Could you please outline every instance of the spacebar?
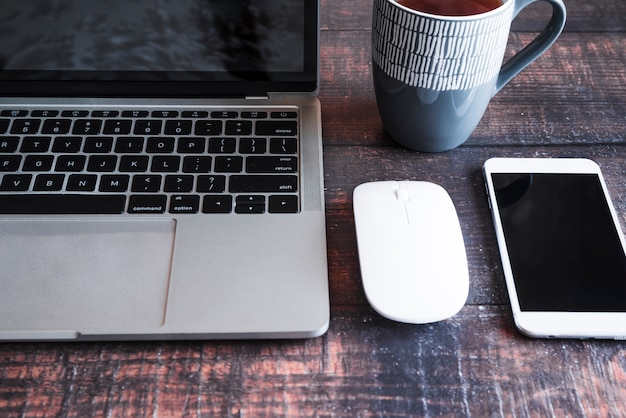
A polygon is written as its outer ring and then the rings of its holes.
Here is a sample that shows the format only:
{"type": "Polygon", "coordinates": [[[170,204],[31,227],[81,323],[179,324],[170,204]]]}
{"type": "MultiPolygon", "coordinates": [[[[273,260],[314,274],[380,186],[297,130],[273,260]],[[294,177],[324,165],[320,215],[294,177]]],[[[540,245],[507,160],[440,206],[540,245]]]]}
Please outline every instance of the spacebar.
{"type": "Polygon", "coordinates": [[[64,195],[60,194],[56,195],[33,194],[9,195],[0,195],[0,214],[118,214],[123,213],[125,209],[126,197],[123,195],[88,195],[68,194],[64,195]]]}

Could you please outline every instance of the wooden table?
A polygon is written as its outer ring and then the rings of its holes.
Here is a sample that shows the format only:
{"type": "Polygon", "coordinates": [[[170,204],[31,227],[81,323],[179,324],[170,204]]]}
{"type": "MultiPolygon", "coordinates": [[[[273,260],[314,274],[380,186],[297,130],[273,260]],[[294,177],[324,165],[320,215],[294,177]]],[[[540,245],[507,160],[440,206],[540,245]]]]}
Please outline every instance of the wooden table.
{"type": "MultiPolygon", "coordinates": [[[[321,338],[299,341],[106,343],[0,344],[0,416],[297,416],[565,416],[620,416],[626,409],[626,343],[609,341],[535,340],[524,338],[514,328],[481,175],[482,163],[491,156],[588,157],[600,163],[624,226],[626,221],[626,1],[567,0],[569,18],[565,33],[548,53],[517,77],[493,100],[479,127],[465,145],[444,154],[420,154],[398,147],[384,134],[376,109],[370,72],[371,0],[322,0],[321,102],[323,111],[328,245],[332,318],[329,332],[321,338]],[[351,204],[352,189],[364,181],[412,178],[439,183],[449,191],[458,209],[470,264],[471,288],[467,306],[451,320],[428,326],[403,325],[386,320],[374,313],[365,300],[360,279],[351,204]]],[[[529,41],[543,25],[548,8],[541,4],[532,6],[515,22],[508,55],[529,41]]]]}

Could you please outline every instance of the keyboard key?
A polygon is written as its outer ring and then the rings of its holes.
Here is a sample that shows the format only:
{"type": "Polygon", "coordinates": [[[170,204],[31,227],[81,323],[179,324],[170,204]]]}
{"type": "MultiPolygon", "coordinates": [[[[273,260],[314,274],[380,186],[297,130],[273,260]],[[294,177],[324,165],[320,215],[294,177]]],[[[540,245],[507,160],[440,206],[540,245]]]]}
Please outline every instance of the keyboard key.
{"type": "Polygon", "coordinates": [[[243,112],[241,113],[241,117],[247,119],[262,119],[267,118],[267,112],[251,111],[253,112],[243,112]]]}
{"type": "Polygon", "coordinates": [[[120,153],[139,153],[143,151],[144,142],[144,138],[140,137],[119,137],[116,142],[115,148],[115,152],[120,153]]]}
{"type": "Polygon", "coordinates": [[[117,165],[118,157],[115,155],[94,155],[89,157],[89,160],[87,166],[87,171],[92,172],[111,172],[115,171],[117,165]]]}
{"type": "Polygon", "coordinates": [[[51,142],[51,137],[46,137],[33,136],[31,137],[24,137],[22,144],[19,150],[24,153],[41,153],[46,152],[49,150],[51,142]]]}
{"type": "Polygon", "coordinates": [[[16,152],[19,144],[19,137],[7,136],[3,136],[5,137],[0,137],[0,152],[5,153],[11,153],[16,152]]]}
{"type": "Polygon", "coordinates": [[[20,138],[17,136],[4,136],[0,137],[0,152],[8,153],[17,151],[17,146],[18,146],[20,142],[20,138]]]}
{"type": "Polygon", "coordinates": [[[179,195],[175,196],[172,196],[170,204],[169,212],[174,213],[189,214],[198,213],[200,209],[200,196],[194,195],[179,195]]]}
{"type": "Polygon", "coordinates": [[[297,122],[292,120],[279,121],[258,121],[256,124],[256,134],[263,136],[297,136],[297,122]]]}
{"type": "Polygon", "coordinates": [[[164,188],[164,191],[170,193],[188,193],[193,191],[194,183],[194,177],[189,175],[182,175],[178,176],[170,175],[166,176],[164,188]]]}
{"type": "Polygon", "coordinates": [[[62,118],[63,117],[71,117],[75,118],[82,117],[86,117],[89,115],[89,111],[83,110],[66,110],[61,113],[62,118]]]}
{"type": "Polygon", "coordinates": [[[110,119],[105,121],[103,133],[107,135],[127,135],[131,133],[132,121],[124,119],[119,120],[115,119],[110,119]]]}
{"type": "Polygon", "coordinates": [[[271,113],[271,117],[277,119],[294,119],[298,117],[297,112],[287,111],[285,112],[273,112],[271,113]]]}
{"type": "Polygon", "coordinates": [[[79,172],[83,170],[85,166],[86,160],[86,156],[82,155],[60,155],[57,159],[55,170],[59,172],[79,172]]]}
{"type": "Polygon", "coordinates": [[[267,146],[267,142],[265,138],[241,138],[239,146],[239,152],[243,154],[262,154],[266,152],[267,146]]]}
{"type": "Polygon", "coordinates": [[[178,117],[179,113],[178,111],[164,110],[161,110],[157,111],[153,111],[151,115],[152,117],[159,118],[174,118],[178,117]]]}
{"type": "Polygon", "coordinates": [[[299,209],[298,196],[294,195],[274,195],[269,197],[269,207],[268,211],[271,213],[298,213],[299,209]]]}
{"type": "Polygon", "coordinates": [[[97,176],[98,175],[75,174],[69,176],[67,185],[65,189],[69,191],[84,192],[88,192],[96,190],[97,176]]]}
{"type": "Polygon", "coordinates": [[[3,110],[0,112],[0,116],[7,117],[23,117],[28,116],[28,112],[27,110],[13,109],[6,109],[8,110],[3,110]]]}
{"type": "Polygon", "coordinates": [[[24,195],[0,195],[0,213],[5,214],[120,214],[124,212],[126,199],[125,195],[67,194],[60,195],[40,194],[26,194],[24,195]]]}
{"type": "Polygon", "coordinates": [[[94,119],[82,119],[75,121],[74,126],[72,130],[72,134],[77,135],[96,135],[100,133],[102,125],[102,121],[94,119]]]}
{"type": "Polygon", "coordinates": [[[175,148],[175,139],[172,137],[149,137],[147,143],[146,152],[151,153],[172,153],[175,148]]]}
{"type": "Polygon", "coordinates": [[[99,190],[101,192],[124,192],[128,190],[130,180],[130,176],[126,175],[101,175],[99,190]]]}
{"type": "Polygon", "coordinates": [[[270,142],[270,153],[275,154],[297,154],[297,138],[273,138],[270,142]]]}
{"type": "Polygon", "coordinates": [[[84,152],[89,153],[108,153],[112,151],[113,147],[113,137],[101,137],[90,137],[86,138],[84,148],[84,152]]]}
{"type": "Polygon", "coordinates": [[[131,192],[140,192],[145,193],[156,192],[160,191],[162,179],[161,175],[137,175],[133,177],[131,192]]]}
{"type": "Polygon", "coordinates": [[[122,156],[120,163],[119,172],[145,172],[148,170],[149,160],[149,156],[122,156]]]}
{"type": "Polygon", "coordinates": [[[237,142],[235,138],[209,138],[209,145],[208,149],[209,153],[222,153],[222,154],[226,153],[231,154],[235,152],[236,148],[237,142]]]}
{"type": "Polygon", "coordinates": [[[202,136],[205,135],[220,135],[222,132],[223,122],[219,120],[200,120],[196,122],[194,133],[196,135],[202,136]]]}
{"type": "Polygon", "coordinates": [[[297,157],[291,156],[282,156],[278,157],[274,156],[251,156],[246,158],[246,173],[297,173],[298,163],[297,157]]]}
{"type": "Polygon", "coordinates": [[[165,133],[167,135],[190,135],[192,131],[192,126],[193,124],[191,120],[166,120],[165,133]]]}
{"type": "Polygon", "coordinates": [[[179,171],[181,156],[155,156],[152,161],[151,170],[154,172],[166,172],[170,173],[179,171]]]}
{"type": "Polygon", "coordinates": [[[217,176],[209,175],[198,176],[196,191],[200,193],[221,193],[225,192],[226,186],[226,177],[218,175],[217,176]]]}
{"type": "Polygon", "coordinates": [[[60,113],[59,111],[55,110],[35,110],[31,112],[31,116],[33,117],[40,118],[51,118],[58,117],[60,113]]]}
{"type": "Polygon", "coordinates": [[[52,147],[52,151],[56,153],[76,153],[80,152],[82,146],[83,140],[81,137],[56,137],[52,147]]]}
{"type": "Polygon", "coordinates": [[[200,118],[208,118],[209,114],[207,111],[183,111],[181,115],[184,118],[195,118],[193,119],[200,118]]]}
{"type": "Polygon", "coordinates": [[[22,158],[22,156],[18,155],[4,155],[0,157],[0,172],[11,172],[16,171],[19,169],[22,158]]]}
{"type": "Polygon", "coordinates": [[[139,120],[135,122],[134,134],[139,135],[157,135],[161,133],[162,129],[163,121],[161,120],[139,120]]]}
{"type": "Polygon", "coordinates": [[[215,172],[222,173],[240,173],[243,169],[243,157],[237,156],[222,156],[216,157],[215,168],[215,172]]]}
{"type": "Polygon", "coordinates": [[[8,174],[3,176],[2,181],[0,184],[0,191],[7,191],[11,192],[26,191],[30,188],[30,183],[32,179],[32,174],[8,174]]]}
{"type": "Polygon", "coordinates": [[[94,117],[99,118],[109,118],[118,117],[120,113],[119,111],[113,110],[101,110],[97,111],[93,111],[91,115],[94,117]]]}
{"type": "Polygon", "coordinates": [[[35,178],[35,182],[33,188],[34,191],[46,191],[50,192],[55,191],[61,191],[63,187],[65,179],[65,175],[61,174],[40,174],[35,178]]]}
{"type": "Polygon", "coordinates": [[[27,155],[24,162],[23,171],[49,171],[52,169],[54,157],[51,155],[27,155]]]}
{"type": "Polygon", "coordinates": [[[287,192],[296,192],[298,188],[298,178],[294,175],[233,175],[230,177],[229,188],[230,193],[264,193],[287,192]]]}
{"type": "Polygon", "coordinates": [[[132,214],[161,213],[166,213],[167,196],[163,195],[134,195],[130,197],[128,212],[132,214]]]}
{"type": "Polygon", "coordinates": [[[0,133],[5,133],[8,131],[10,124],[10,119],[0,119],[0,133]]]}
{"type": "Polygon", "coordinates": [[[235,212],[241,214],[260,214],[265,212],[265,196],[259,195],[245,195],[243,196],[237,196],[236,203],[235,212]]]}
{"type": "Polygon", "coordinates": [[[123,111],[122,113],[122,117],[125,118],[145,118],[149,116],[149,111],[133,110],[131,111],[123,111]]]}
{"type": "Polygon", "coordinates": [[[212,157],[208,156],[199,156],[197,157],[193,156],[189,156],[184,158],[183,163],[183,172],[188,173],[207,173],[211,171],[212,157]]]}
{"type": "Polygon", "coordinates": [[[205,213],[215,213],[213,214],[221,213],[223,214],[232,212],[232,195],[206,195],[203,199],[202,212],[205,213]]]}
{"type": "Polygon", "coordinates": [[[111,110],[104,110],[100,111],[94,111],[92,112],[92,116],[98,118],[107,118],[118,117],[120,112],[119,111],[111,110]]]}
{"type": "Polygon", "coordinates": [[[15,119],[10,132],[13,134],[34,134],[38,133],[41,124],[41,120],[37,119],[15,119]]]}
{"type": "Polygon", "coordinates": [[[200,154],[205,152],[206,142],[206,138],[189,137],[179,138],[177,149],[178,153],[195,153],[200,154]]]}
{"type": "Polygon", "coordinates": [[[72,121],[69,119],[48,119],[44,121],[42,129],[42,134],[52,134],[57,135],[62,134],[66,134],[70,132],[71,124],[72,121]]]}
{"type": "Polygon", "coordinates": [[[252,122],[243,120],[231,120],[226,122],[225,133],[227,135],[250,135],[252,132],[252,122]]]}
{"type": "Polygon", "coordinates": [[[211,117],[213,118],[228,119],[233,119],[238,118],[238,112],[234,111],[216,111],[211,113],[211,117]]]}

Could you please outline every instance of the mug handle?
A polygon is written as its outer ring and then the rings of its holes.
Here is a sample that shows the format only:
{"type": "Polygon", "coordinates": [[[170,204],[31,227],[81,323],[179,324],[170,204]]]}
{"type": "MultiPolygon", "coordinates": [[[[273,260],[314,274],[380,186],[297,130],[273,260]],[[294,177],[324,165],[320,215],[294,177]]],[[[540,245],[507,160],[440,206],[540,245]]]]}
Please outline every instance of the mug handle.
{"type": "Polygon", "coordinates": [[[562,0],[511,0],[515,2],[513,17],[515,19],[521,10],[533,3],[537,1],[545,1],[551,4],[553,13],[550,21],[540,34],[531,42],[502,66],[496,82],[494,96],[513,78],[540,56],[554,43],[561,33],[566,23],[566,9],[562,0]]]}

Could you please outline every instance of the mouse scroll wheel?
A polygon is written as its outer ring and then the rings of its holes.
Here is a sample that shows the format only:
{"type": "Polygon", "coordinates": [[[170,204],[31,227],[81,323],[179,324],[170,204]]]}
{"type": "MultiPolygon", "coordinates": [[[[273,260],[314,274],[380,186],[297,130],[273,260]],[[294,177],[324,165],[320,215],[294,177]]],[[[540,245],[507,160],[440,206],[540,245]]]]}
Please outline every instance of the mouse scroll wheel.
{"type": "Polygon", "coordinates": [[[396,196],[398,200],[402,202],[406,202],[410,200],[410,196],[408,190],[403,188],[400,188],[396,190],[396,196]]]}

